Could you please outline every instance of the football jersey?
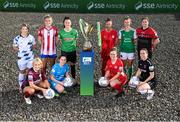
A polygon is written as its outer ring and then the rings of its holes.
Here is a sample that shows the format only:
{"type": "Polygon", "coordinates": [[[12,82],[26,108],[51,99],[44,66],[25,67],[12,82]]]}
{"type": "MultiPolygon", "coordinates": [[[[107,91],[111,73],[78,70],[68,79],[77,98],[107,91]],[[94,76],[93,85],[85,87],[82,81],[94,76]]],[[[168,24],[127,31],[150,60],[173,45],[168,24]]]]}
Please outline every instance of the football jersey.
{"type": "Polygon", "coordinates": [[[45,27],[40,28],[38,31],[38,37],[39,35],[42,39],[41,42],[42,40],[41,47],[41,56],[44,55],[50,55],[48,56],[56,55],[56,37],[58,37],[58,29],[54,26],[53,26],[49,29],[48,29],[45,27]]]}
{"type": "Polygon", "coordinates": [[[37,72],[34,71],[32,67],[31,69],[28,70],[28,81],[29,83],[34,82],[32,83],[37,84],[41,82],[42,81],[46,80],[47,79],[45,73],[43,71],[37,72]]]}
{"type": "Polygon", "coordinates": [[[23,37],[20,35],[16,36],[13,41],[13,46],[15,46],[19,48],[18,55],[18,57],[25,60],[32,59],[34,58],[34,54],[32,48],[33,50],[33,45],[34,45],[36,44],[34,36],[33,36],[29,34],[27,37],[23,37]]]}
{"type": "Polygon", "coordinates": [[[144,61],[143,60],[139,60],[138,63],[138,67],[141,71],[141,79],[145,80],[150,76],[150,72],[154,72],[154,67],[150,59],[148,59],[144,61]]]}
{"type": "MultiPolygon", "coordinates": [[[[115,76],[118,72],[121,73],[122,73],[123,69],[124,66],[122,61],[120,61],[122,60],[118,58],[115,63],[116,64],[112,64],[111,59],[108,60],[106,66],[105,71],[110,71],[110,79],[115,76]]],[[[124,75],[125,75],[125,74],[124,73],[124,75]]]]}
{"type": "Polygon", "coordinates": [[[50,74],[54,76],[55,79],[59,81],[63,81],[65,78],[66,73],[69,72],[69,68],[68,64],[63,65],[65,66],[60,66],[59,62],[58,64],[57,62],[52,68],[51,73],[50,74]]]}
{"type": "Polygon", "coordinates": [[[138,41],[138,46],[139,46],[143,48],[150,47],[151,49],[152,43],[152,39],[157,39],[158,37],[157,32],[151,27],[146,28],[148,29],[144,29],[141,27],[142,28],[138,28],[137,27],[136,32],[138,39],[137,43],[138,41]]]}
{"type": "Polygon", "coordinates": [[[132,28],[128,31],[127,31],[123,29],[119,31],[119,39],[121,39],[120,47],[120,51],[122,52],[129,53],[134,53],[135,51],[135,43],[134,45],[133,40],[137,38],[136,33],[136,31],[132,28]]]}
{"type": "Polygon", "coordinates": [[[106,29],[103,29],[101,32],[102,47],[101,53],[103,53],[108,56],[109,56],[110,51],[115,45],[116,41],[118,37],[118,32],[116,30],[112,29],[111,31],[107,31],[106,29]]]}
{"type": "Polygon", "coordinates": [[[62,43],[61,48],[61,50],[67,52],[71,52],[76,50],[76,46],[77,40],[76,39],[78,38],[78,34],[77,30],[72,28],[72,30],[68,32],[63,29],[59,32],[59,37],[62,43]]]}

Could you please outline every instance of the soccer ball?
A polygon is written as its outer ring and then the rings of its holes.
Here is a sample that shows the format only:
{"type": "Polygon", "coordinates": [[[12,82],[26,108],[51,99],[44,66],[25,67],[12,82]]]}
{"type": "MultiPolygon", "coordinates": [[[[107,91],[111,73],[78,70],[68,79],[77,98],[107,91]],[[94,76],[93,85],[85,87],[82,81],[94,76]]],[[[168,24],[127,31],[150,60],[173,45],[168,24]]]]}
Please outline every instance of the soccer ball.
{"type": "Polygon", "coordinates": [[[105,77],[101,77],[98,82],[100,86],[105,87],[109,85],[107,84],[109,84],[107,79],[105,77]]]}
{"type": "Polygon", "coordinates": [[[67,87],[71,87],[73,85],[73,81],[72,78],[68,77],[69,78],[65,78],[64,82],[64,86],[67,87]]]}
{"type": "Polygon", "coordinates": [[[54,89],[53,91],[50,87],[49,89],[48,89],[45,91],[44,96],[46,99],[52,99],[55,95],[54,89]]]}
{"type": "Polygon", "coordinates": [[[134,88],[138,85],[140,81],[138,77],[134,76],[130,79],[129,84],[129,86],[134,88]]]}

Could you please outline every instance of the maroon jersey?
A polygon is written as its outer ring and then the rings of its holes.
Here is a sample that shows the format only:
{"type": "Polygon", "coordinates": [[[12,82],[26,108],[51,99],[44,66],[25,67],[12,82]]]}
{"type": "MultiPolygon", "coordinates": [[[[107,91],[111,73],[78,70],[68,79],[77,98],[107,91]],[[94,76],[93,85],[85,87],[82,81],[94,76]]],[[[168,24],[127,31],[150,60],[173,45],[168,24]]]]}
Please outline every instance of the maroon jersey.
{"type": "Polygon", "coordinates": [[[30,70],[29,68],[28,75],[28,81],[29,83],[34,82],[32,83],[37,84],[41,82],[39,81],[43,81],[47,79],[45,73],[41,71],[42,72],[35,72],[32,67],[30,70]]]}

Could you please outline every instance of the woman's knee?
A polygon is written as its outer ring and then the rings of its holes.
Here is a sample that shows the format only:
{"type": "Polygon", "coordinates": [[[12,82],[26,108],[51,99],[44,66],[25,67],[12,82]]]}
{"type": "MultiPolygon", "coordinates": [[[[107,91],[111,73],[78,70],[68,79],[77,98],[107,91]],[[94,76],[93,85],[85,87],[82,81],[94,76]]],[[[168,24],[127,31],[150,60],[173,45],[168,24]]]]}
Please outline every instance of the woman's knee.
{"type": "Polygon", "coordinates": [[[23,91],[25,94],[27,92],[31,95],[35,93],[35,89],[29,87],[25,87],[23,91]]]}
{"type": "Polygon", "coordinates": [[[59,85],[55,85],[57,86],[55,87],[58,92],[60,93],[64,91],[64,87],[58,84],[59,85]]]}

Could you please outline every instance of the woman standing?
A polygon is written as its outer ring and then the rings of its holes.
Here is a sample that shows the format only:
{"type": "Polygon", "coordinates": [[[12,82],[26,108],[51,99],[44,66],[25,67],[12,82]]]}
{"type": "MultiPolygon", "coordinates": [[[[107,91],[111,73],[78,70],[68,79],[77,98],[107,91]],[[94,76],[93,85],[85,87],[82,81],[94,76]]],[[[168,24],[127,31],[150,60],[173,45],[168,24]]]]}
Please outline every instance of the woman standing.
{"type": "Polygon", "coordinates": [[[72,23],[69,17],[65,17],[63,21],[64,25],[64,29],[63,29],[59,32],[59,36],[61,45],[61,55],[65,55],[67,58],[67,63],[69,63],[71,70],[72,77],[75,79],[75,71],[76,55],[76,49],[77,45],[76,47],[77,42],[78,34],[77,30],[71,27],[72,23]]]}

